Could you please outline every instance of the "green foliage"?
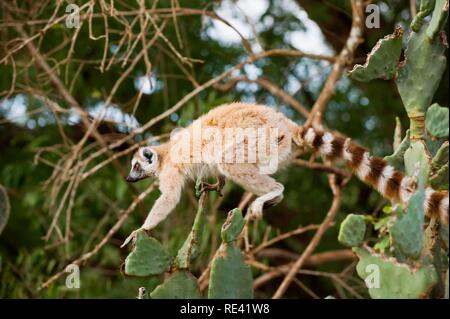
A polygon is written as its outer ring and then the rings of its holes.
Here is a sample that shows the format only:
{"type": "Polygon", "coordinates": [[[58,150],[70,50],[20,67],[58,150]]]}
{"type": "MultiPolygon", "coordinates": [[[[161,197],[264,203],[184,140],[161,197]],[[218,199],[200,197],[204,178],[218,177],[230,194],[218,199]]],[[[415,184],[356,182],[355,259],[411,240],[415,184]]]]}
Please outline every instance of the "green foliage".
{"type": "Polygon", "coordinates": [[[364,216],[361,215],[349,214],[341,224],[338,237],[339,242],[344,245],[349,247],[360,246],[363,242],[366,230],[366,224],[364,216]]]}
{"type": "Polygon", "coordinates": [[[1,185],[0,186],[0,236],[8,221],[10,212],[10,207],[8,195],[5,188],[1,185]]]}
{"type": "Polygon", "coordinates": [[[127,257],[125,261],[125,274],[132,276],[146,276],[160,274],[168,270],[170,263],[170,257],[159,242],[155,239],[148,236],[144,229],[137,232],[133,250],[127,257]]]}
{"type": "Polygon", "coordinates": [[[418,269],[414,269],[405,264],[400,264],[393,258],[387,258],[370,251],[364,248],[353,248],[358,257],[359,261],[356,268],[359,276],[368,282],[370,297],[378,299],[386,299],[401,298],[399,299],[426,298],[437,281],[437,275],[433,265],[424,263],[418,269]]]}
{"type": "Polygon", "coordinates": [[[351,78],[362,82],[367,82],[376,79],[385,79],[383,80],[391,79],[396,75],[398,62],[401,54],[403,29],[399,26],[392,34],[388,35],[378,41],[368,56],[365,65],[355,65],[352,71],[348,72],[351,78]]]}
{"type": "Polygon", "coordinates": [[[443,107],[436,103],[435,103],[429,107],[426,114],[426,119],[425,123],[427,131],[434,136],[440,138],[444,138],[444,137],[448,138],[449,134],[449,110],[447,107],[443,107]]]}
{"type": "Polygon", "coordinates": [[[158,286],[150,293],[150,297],[154,299],[200,299],[201,297],[199,288],[197,283],[197,279],[189,272],[185,270],[181,270],[175,272],[162,284],[158,286]]]}
{"type": "Polygon", "coordinates": [[[242,230],[244,226],[245,222],[239,209],[234,209],[229,214],[227,219],[223,225],[222,232],[223,243],[221,249],[212,262],[210,276],[210,280],[208,294],[208,298],[225,299],[234,299],[253,298],[253,286],[252,275],[250,269],[245,263],[244,257],[239,248],[235,246],[235,241],[242,230]]]}

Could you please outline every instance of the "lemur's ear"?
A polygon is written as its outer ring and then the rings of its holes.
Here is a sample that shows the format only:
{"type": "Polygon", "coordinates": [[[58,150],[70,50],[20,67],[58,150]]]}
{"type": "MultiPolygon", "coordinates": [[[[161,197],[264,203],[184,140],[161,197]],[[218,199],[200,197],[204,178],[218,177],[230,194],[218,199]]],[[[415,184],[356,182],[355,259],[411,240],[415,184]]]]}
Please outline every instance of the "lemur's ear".
{"type": "Polygon", "coordinates": [[[151,164],[153,156],[154,155],[152,150],[148,148],[144,148],[143,151],[143,156],[148,160],[151,164]]]}

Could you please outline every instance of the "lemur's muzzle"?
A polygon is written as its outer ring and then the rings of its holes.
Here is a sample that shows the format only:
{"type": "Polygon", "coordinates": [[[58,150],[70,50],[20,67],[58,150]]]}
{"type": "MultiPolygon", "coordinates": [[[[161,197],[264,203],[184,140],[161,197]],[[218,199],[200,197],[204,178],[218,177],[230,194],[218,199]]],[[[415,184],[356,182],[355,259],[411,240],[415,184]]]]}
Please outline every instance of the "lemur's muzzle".
{"type": "Polygon", "coordinates": [[[132,178],[129,174],[126,178],[126,181],[130,183],[133,183],[138,181],[140,179],[133,177],[132,178]]]}

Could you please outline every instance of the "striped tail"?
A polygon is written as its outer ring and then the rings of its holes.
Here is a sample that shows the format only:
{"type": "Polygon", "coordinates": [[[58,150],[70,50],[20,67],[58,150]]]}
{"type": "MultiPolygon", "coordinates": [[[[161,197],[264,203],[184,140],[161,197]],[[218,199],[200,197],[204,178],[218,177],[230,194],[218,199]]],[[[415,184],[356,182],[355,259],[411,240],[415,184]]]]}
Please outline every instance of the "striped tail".
{"type": "MultiPolygon", "coordinates": [[[[302,129],[299,132],[300,138],[305,144],[331,161],[343,159],[347,164],[363,182],[373,187],[385,197],[395,202],[399,202],[407,204],[410,197],[414,194],[417,189],[417,184],[414,177],[406,176],[387,163],[384,159],[370,155],[366,149],[351,141],[351,139],[333,135],[332,133],[319,131],[312,128],[302,129]]],[[[426,216],[438,218],[442,224],[448,224],[449,197],[447,191],[436,191],[430,187],[426,187],[424,208],[426,216]]]]}

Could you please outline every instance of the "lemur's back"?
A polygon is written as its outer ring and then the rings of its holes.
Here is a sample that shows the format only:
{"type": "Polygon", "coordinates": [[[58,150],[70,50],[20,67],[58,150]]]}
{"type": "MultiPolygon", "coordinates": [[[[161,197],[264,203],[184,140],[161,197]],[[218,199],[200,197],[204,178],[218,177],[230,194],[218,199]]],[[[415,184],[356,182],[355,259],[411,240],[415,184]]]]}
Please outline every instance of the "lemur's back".
{"type": "Polygon", "coordinates": [[[211,110],[207,113],[197,119],[196,121],[201,121],[202,125],[223,128],[247,128],[270,127],[284,129],[296,130],[298,126],[283,114],[268,106],[255,104],[237,102],[219,106],[211,110]]]}
{"type": "MultiPolygon", "coordinates": [[[[292,151],[292,140],[298,130],[298,125],[279,112],[269,106],[243,103],[232,103],[219,106],[200,117],[178,135],[173,136],[171,143],[186,151],[186,145],[190,145],[192,151],[183,166],[188,169],[194,166],[196,172],[198,164],[208,163],[212,165],[220,163],[253,163],[257,165],[268,160],[275,160],[281,165],[287,163],[292,151]],[[218,158],[219,146],[222,153],[218,158]],[[201,160],[197,157],[201,153],[201,160]]],[[[182,155],[180,151],[180,156],[175,156],[176,159],[180,159],[182,155]]]]}

